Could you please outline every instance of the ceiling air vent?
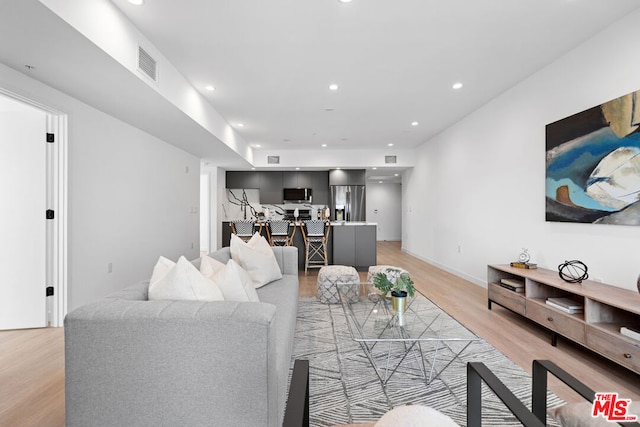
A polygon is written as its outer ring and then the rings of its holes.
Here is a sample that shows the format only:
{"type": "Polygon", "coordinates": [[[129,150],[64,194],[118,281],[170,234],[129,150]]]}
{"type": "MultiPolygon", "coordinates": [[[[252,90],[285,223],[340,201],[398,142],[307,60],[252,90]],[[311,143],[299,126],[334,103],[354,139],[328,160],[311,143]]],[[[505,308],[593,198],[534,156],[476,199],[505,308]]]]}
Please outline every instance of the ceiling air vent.
{"type": "Polygon", "coordinates": [[[393,164],[397,163],[397,156],[393,155],[389,155],[385,156],[385,163],[388,164],[393,164]]]}
{"type": "Polygon", "coordinates": [[[267,160],[268,164],[279,164],[280,162],[280,157],[278,156],[267,156],[267,160]]]}
{"type": "Polygon", "coordinates": [[[157,61],[147,52],[143,48],[139,46],[138,55],[138,67],[144,74],[155,82],[157,82],[157,61]]]}

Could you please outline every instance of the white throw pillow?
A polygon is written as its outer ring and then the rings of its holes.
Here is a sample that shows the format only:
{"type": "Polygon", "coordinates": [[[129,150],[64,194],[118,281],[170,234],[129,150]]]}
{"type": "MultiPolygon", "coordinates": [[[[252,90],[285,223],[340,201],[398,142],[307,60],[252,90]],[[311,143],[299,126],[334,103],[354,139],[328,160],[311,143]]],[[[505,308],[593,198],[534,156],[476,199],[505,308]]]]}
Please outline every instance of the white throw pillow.
{"type": "Polygon", "coordinates": [[[248,273],[233,260],[229,260],[226,266],[216,272],[212,279],[221,290],[225,300],[234,301],[246,301],[259,302],[258,296],[252,279],[248,273]]]}
{"type": "Polygon", "coordinates": [[[155,266],[154,267],[150,281],[150,284],[156,282],[165,277],[168,272],[174,267],[176,263],[162,256],[160,256],[155,266]]]}
{"type": "Polygon", "coordinates": [[[272,249],[266,240],[256,232],[250,240],[246,243],[234,234],[231,235],[231,239],[230,248],[232,259],[238,263],[241,267],[247,271],[253,280],[256,288],[260,287],[275,280],[282,278],[282,274],[272,249]]]}
{"type": "Polygon", "coordinates": [[[216,284],[202,275],[186,258],[182,256],[171,270],[162,277],[149,285],[148,300],[187,300],[210,301],[219,301],[224,299],[222,293],[216,284]]]}
{"type": "Polygon", "coordinates": [[[221,262],[206,255],[201,258],[200,268],[200,272],[207,278],[211,280],[216,273],[225,267],[225,264],[221,262]]]}

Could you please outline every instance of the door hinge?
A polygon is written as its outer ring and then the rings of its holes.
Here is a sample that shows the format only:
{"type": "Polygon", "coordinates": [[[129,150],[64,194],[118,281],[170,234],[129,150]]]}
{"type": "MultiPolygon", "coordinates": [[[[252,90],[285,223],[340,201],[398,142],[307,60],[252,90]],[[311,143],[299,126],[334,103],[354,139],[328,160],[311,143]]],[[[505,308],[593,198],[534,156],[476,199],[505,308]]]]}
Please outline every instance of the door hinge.
{"type": "Polygon", "coordinates": [[[46,288],[46,296],[53,296],[54,294],[54,288],[53,286],[49,286],[47,287],[46,288]]]}
{"type": "Polygon", "coordinates": [[[46,133],[46,142],[49,143],[54,143],[55,141],[55,134],[51,133],[46,133]]]}
{"type": "Polygon", "coordinates": [[[49,220],[53,220],[55,218],[55,214],[54,210],[49,209],[47,210],[46,211],[46,219],[49,220]]]}

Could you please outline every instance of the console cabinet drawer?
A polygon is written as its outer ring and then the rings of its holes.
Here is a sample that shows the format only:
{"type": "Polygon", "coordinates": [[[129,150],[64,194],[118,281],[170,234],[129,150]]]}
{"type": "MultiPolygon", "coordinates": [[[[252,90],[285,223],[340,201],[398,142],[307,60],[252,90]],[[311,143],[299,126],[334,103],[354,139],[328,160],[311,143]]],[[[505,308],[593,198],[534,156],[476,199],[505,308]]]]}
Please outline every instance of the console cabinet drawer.
{"type": "Polygon", "coordinates": [[[640,372],[640,343],[634,344],[615,334],[592,326],[587,326],[587,342],[588,346],[597,352],[636,372],[640,372]]]}
{"type": "Polygon", "coordinates": [[[490,283],[488,287],[488,295],[489,299],[521,315],[525,315],[525,300],[524,295],[511,291],[493,283],[490,283]]]}
{"type": "Polygon", "coordinates": [[[542,304],[532,301],[528,301],[526,307],[526,317],[562,335],[570,338],[579,343],[585,343],[585,324],[579,320],[572,317],[568,314],[565,314],[547,307],[542,304]]]}

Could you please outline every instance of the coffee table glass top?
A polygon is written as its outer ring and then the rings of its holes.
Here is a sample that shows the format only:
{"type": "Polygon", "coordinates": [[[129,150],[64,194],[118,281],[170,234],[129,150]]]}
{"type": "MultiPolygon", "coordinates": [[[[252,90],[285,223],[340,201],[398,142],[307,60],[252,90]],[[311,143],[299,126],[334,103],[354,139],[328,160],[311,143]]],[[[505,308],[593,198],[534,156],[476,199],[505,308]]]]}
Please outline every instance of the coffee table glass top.
{"type": "Polygon", "coordinates": [[[416,364],[418,373],[430,384],[432,380],[439,377],[442,372],[455,362],[468,346],[480,338],[450,316],[429,299],[418,293],[413,297],[407,297],[406,309],[402,314],[393,311],[391,299],[383,297],[373,285],[368,283],[337,284],[341,304],[352,339],[358,343],[384,387],[402,365],[408,363],[416,364]]]}
{"type": "Polygon", "coordinates": [[[476,341],[478,337],[459,323],[427,298],[416,292],[415,297],[407,297],[407,307],[404,313],[397,313],[393,311],[390,297],[384,298],[372,284],[364,283],[338,284],[338,290],[352,337],[355,341],[427,341],[431,340],[444,341],[476,341]]]}

